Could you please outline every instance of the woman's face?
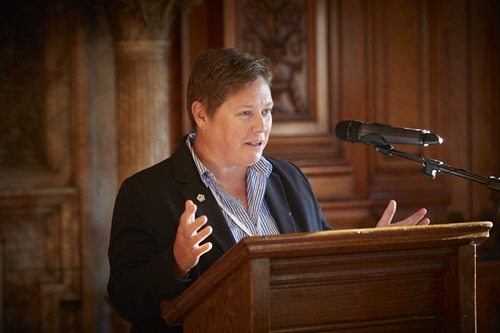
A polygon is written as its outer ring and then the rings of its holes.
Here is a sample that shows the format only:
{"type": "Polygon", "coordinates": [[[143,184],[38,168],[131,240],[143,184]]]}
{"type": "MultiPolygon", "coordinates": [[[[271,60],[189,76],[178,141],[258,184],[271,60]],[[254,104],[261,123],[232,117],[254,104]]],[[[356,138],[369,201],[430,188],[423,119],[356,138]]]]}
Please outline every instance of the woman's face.
{"type": "Polygon", "coordinates": [[[202,138],[205,156],[218,167],[227,168],[242,166],[247,167],[253,164],[259,160],[268,141],[272,123],[272,112],[273,102],[269,86],[263,78],[259,78],[250,83],[246,87],[232,95],[228,96],[227,100],[217,109],[212,117],[206,117],[202,127],[198,132],[197,141],[202,138]]]}

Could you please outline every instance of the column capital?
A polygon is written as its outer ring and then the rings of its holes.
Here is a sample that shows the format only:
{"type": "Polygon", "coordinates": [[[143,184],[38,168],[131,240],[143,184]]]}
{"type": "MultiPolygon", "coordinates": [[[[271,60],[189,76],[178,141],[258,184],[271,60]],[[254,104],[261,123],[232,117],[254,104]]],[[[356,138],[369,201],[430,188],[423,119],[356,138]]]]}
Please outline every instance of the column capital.
{"type": "Polygon", "coordinates": [[[111,31],[116,42],[129,41],[162,40],[167,40],[170,26],[176,15],[179,10],[189,9],[203,1],[201,0],[103,0],[103,4],[106,10],[111,31]]]}

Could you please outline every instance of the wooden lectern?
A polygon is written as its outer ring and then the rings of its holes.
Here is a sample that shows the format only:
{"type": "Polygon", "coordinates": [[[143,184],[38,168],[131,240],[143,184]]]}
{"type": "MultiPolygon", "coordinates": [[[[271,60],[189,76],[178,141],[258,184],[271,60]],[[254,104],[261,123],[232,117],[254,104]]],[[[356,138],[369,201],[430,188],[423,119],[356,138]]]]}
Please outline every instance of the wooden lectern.
{"type": "Polygon", "coordinates": [[[423,226],[343,230],[245,238],[229,251],[177,299],[162,303],[162,316],[170,325],[183,324],[185,333],[218,332],[371,332],[476,332],[475,280],[475,264],[476,246],[489,236],[490,222],[472,222],[423,226]]]}

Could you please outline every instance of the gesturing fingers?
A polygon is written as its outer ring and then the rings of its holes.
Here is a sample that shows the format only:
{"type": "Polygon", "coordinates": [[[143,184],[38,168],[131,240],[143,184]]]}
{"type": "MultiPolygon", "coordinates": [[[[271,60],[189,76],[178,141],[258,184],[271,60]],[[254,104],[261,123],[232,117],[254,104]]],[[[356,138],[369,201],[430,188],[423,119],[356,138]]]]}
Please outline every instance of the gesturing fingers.
{"type": "Polygon", "coordinates": [[[185,206],[185,210],[180,218],[177,234],[174,245],[174,256],[179,274],[184,275],[193,267],[198,263],[200,256],[207,252],[212,248],[212,244],[208,242],[200,246],[199,244],[207,238],[212,232],[212,228],[209,226],[202,228],[207,222],[206,216],[195,217],[197,207],[191,200],[187,200],[185,206]]]}
{"type": "Polygon", "coordinates": [[[397,222],[404,226],[423,225],[427,225],[431,222],[429,218],[425,218],[423,217],[427,214],[427,210],[424,208],[422,208],[404,220],[399,222],[397,222]]]}
{"type": "Polygon", "coordinates": [[[191,200],[187,200],[185,204],[185,209],[180,218],[180,223],[179,228],[187,226],[192,223],[193,223],[195,219],[195,215],[197,208],[197,207],[191,200]]]}
{"type": "Polygon", "coordinates": [[[178,231],[178,235],[180,233],[182,238],[193,247],[198,245],[211,234],[212,229],[209,225],[205,228],[201,229],[207,222],[207,216],[202,216],[195,218],[197,207],[192,201],[188,200],[186,203],[186,210],[182,215],[178,231]]]}
{"type": "Polygon", "coordinates": [[[385,210],[382,216],[376,226],[379,227],[386,227],[390,226],[392,220],[396,211],[397,205],[395,200],[391,200],[385,210]]]}
{"type": "Polygon", "coordinates": [[[391,222],[395,214],[397,206],[396,202],[392,199],[389,203],[377,225],[377,227],[400,226],[428,225],[430,222],[429,218],[423,218],[427,213],[427,209],[423,208],[419,210],[410,216],[403,220],[396,222],[391,222]]]}

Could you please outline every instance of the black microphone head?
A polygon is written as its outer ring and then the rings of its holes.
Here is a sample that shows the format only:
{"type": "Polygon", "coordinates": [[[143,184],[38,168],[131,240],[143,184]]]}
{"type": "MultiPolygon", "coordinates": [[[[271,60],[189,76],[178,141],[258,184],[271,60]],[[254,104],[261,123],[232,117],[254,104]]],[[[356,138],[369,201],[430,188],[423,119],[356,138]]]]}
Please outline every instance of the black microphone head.
{"type": "Polygon", "coordinates": [[[440,136],[430,132],[428,133],[424,133],[423,136],[423,142],[424,146],[426,146],[436,144],[442,144],[443,140],[440,136]]]}
{"type": "Polygon", "coordinates": [[[355,120],[349,120],[345,121],[341,121],[337,123],[335,130],[336,137],[341,140],[355,143],[360,142],[359,135],[360,128],[363,122],[355,120]]]}

